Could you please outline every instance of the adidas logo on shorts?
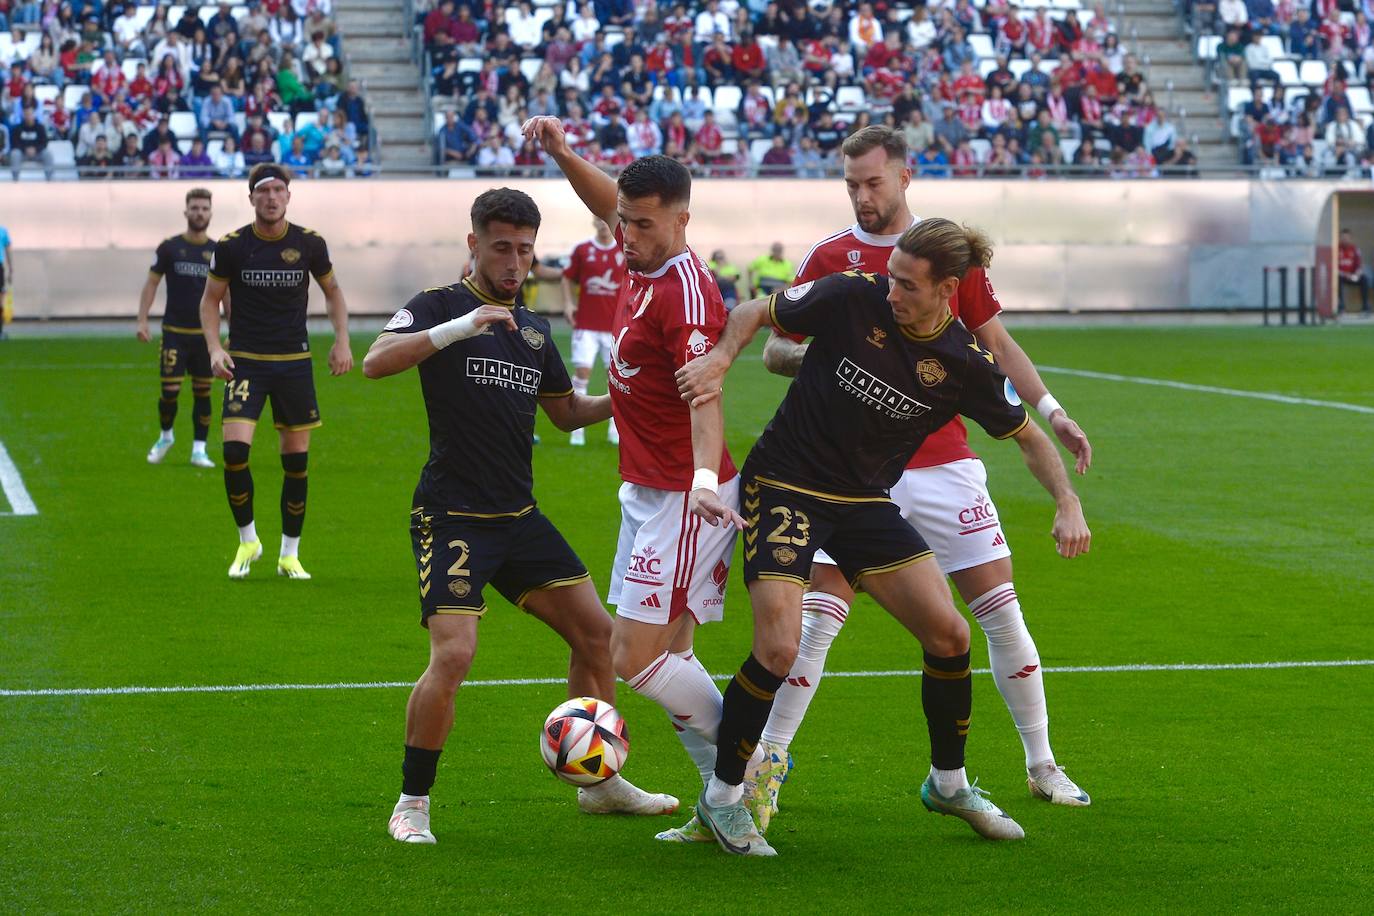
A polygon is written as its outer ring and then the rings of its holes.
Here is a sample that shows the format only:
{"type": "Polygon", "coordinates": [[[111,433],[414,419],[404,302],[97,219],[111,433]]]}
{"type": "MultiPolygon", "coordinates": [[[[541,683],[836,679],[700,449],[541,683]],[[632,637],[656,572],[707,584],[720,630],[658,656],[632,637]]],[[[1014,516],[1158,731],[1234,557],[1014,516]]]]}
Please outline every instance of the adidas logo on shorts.
{"type": "Polygon", "coordinates": [[[640,602],[641,606],[650,608],[661,609],[661,604],[656,593],[655,594],[651,594],[640,602]]]}

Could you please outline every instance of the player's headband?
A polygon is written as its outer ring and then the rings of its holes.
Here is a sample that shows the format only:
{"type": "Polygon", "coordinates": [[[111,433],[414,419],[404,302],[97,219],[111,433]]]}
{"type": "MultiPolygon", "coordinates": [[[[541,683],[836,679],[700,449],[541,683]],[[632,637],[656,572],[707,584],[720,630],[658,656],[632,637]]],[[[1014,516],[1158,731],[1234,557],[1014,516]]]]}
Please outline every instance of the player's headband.
{"type": "Polygon", "coordinates": [[[257,172],[257,177],[250,184],[250,190],[254,191],[266,184],[275,180],[279,180],[288,185],[290,181],[289,175],[282,169],[276,166],[267,166],[257,172]]]}

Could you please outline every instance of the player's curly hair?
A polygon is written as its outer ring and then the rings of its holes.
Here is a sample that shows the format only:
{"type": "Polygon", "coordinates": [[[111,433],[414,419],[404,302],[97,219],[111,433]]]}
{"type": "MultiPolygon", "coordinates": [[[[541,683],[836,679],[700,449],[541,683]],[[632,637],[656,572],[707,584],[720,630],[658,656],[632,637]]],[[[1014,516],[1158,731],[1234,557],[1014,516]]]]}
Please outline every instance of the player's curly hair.
{"type": "Polygon", "coordinates": [[[473,231],[484,231],[492,222],[500,222],[519,227],[538,229],[541,221],[541,214],[533,199],[525,192],[505,187],[488,190],[479,195],[473,202],[470,213],[473,231]]]}
{"type": "Polygon", "coordinates": [[[658,196],[661,205],[688,204],[690,200],[691,174],[683,164],[675,159],[661,155],[653,155],[637,159],[628,165],[621,173],[618,180],[618,190],[628,199],[639,199],[651,196],[658,196]]]}
{"type": "Polygon", "coordinates": [[[901,235],[896,247],[907,255],[926,260],[930,263],[931,276],[937,282],[952,277],[962,279],[972,267],[989,267],[992,257],[992,243],[981,230],[941,218],[930,218],[921,220],[901,235]]]}

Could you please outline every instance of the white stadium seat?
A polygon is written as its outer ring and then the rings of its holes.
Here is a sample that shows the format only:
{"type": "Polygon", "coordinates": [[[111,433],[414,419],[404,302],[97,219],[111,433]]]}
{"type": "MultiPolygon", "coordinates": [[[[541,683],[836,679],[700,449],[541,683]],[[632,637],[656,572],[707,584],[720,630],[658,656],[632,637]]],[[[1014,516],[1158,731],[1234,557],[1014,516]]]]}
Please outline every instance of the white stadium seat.
{"type": "Polygon", "coordinates": [[[198,136],[198,123],[195,115],[189,112],[171,112],[169,119],[169,128],[174,135],[180,139],[188,139],[198,136]]]}
{"type": "Polygon", "coordinates": [[[969,141],[971,148],[974,152],[979,164],[986,163],[990,155],[992,146],[990,142],[984,139],[978,138],[974,138],[969,141]]]}
{"type": "Polygon", "coordinates": [[[1302,85],[1298,72],[1298,66],[1294,61],[1288,60],[1275,60],[1273,66],[1274,71],[1278,76],[1281,83],[1286,86],[1297,86],[1302,85]]]}
{"type": "Polygon", "coordinates": [[[291,132],[291,117],[289,112],[272,112],[268,114],[268,122],[275,131],[280,134],[291,132]]]}
{"type": "Polygon", "coordinates": [[[968,36],[968,40],[976,55],[981,59],[995,58],[995,50],[991,39],[988,35],[978,34],[972,34],[968,36]]]}
{"type": "Polygon", "coordinates": [[[1282,38],[1272,35],[1261,36],[1261,46],[1268,50],[1275,61],[1289,58],[1290,56],[1284,46],[1282,38]]]}
{"type": "Polygon", "coordinates": [[[733,114],[737,110],[742,99],[743,93],[739,86],[723,84],[714,88],[712,107],[716,108],[718,117],[721,111],[727,111],[733,114]]]}
{"type": "Polygon", "coordinates": [[[1197,42],[1196,55],[1199,60],[1215,60],[1217,53],[1217,49],[1223,37],[1217,35],[1203,35],[1198,38],[1197,42]]]}
{"type": "Polygon", "coordinates": [[[750,159],[754,164],[761,164],[764,154],[772,147],[772,141],[768,139],[756,139],[751,142],[749,151],[750,159]]]}
{"type": "Polygon", "coordinates": [[[835,101],[838,110],[848,112],[856,112],[864,110],[867,106],[866,94],[861,86],[844,86],[837,89],[835,101]]]}
{"type": "Polygon", "coordinates": [[[1304,84],[1310,86],[1323,86],[1327,76],[1327,68],[1325,63],[1319,60],[1303,60],[1299,66],[1299,80],[1304,84]]]}

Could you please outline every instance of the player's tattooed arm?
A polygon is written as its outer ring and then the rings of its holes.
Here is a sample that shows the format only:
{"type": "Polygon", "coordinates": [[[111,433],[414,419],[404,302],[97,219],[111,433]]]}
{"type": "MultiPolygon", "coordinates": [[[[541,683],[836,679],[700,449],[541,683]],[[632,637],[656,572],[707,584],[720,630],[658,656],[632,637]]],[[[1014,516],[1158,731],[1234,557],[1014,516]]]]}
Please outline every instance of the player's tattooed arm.
{"type": "Polygon", "coordinates": [[[763,362],[767,372],[788,377],[795,377],[799,370],[808,348],[808,342],[796,342],[774,331],[765,343],[763,354],[763,362]]]}
{"type": "Polygon", "coordinates": [[[1056,510],[1052,531],[1060,555],[1069,559],[1089,551],[1091,534],[1085,519],[1080,500],[1074,491],[1059,455],[1053,444],[1035,423],[1027,423],[1014,437],[1021,450],[1028,469],[1055,500],[1056,510]]]}
{"type": "Polygon", "coordinates": [[[738,306],[730,313],[725,329],[717,343],[707,355],[690,361],[677,371],[676,378],[682,398],[695,408],[721,395],[723,377],[742,349],[750,343],[761,328],[769,322],[769,298],[751,300],[738,306]]]}
{"type": "Polygon", "coordinates": [[[554,425],[562,431],[569,432],[610,419],[612,414],[610,395],[590,396],[573,393],[571,395],[540,397],[539,404],[554,425]]]}
{"type": "MultiPolygon", "coordinates": [[[[992,353],[1003,370],[1011,380],[1023,402],[1028,405],[1039,405],[1049,392],[1032,361],[996,316],[973,332],[981,345],[992,353]]],[[[1085,433],[1063,408],[1057,405],[1047,419],[1058,440],[1075,456],[1076,473],[1085,474],[1091,465],[1092,447],[1085,433]]]]}
{"type": "Polygon", "coordinates": [[[616,223],[617,182],[599,168],[581,157],[568,145],[561,120],[557,117],[542,116],[528,119],[521,127],[524,138],[536,140],[553,159],[590,212],[613,227],[616,223]]]}

